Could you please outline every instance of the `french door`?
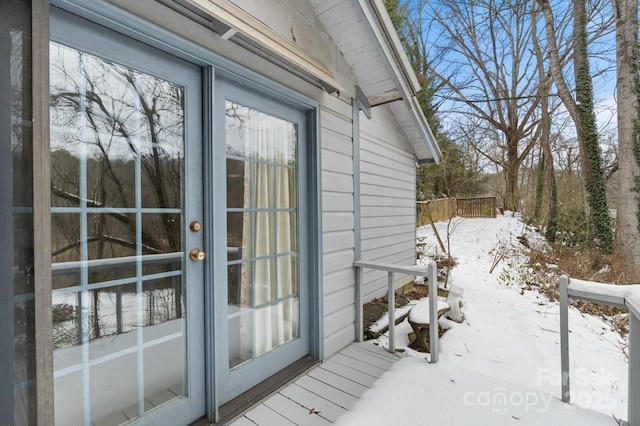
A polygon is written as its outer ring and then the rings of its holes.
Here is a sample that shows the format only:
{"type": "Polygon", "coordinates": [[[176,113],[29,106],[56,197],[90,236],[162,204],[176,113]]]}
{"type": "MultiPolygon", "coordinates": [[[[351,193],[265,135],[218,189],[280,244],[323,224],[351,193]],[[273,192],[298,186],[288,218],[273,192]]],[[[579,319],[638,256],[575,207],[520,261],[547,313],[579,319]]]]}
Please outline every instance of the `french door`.
{"type": "Polygon", "coordinates": [[[206,414],[205,402],[204,319],[204,276],[202,178],[202,70],[196,66],[71,15],[52,10],[50,56],[52,232],[52,257],[53,281],[52,300],[55,415],[57,425],[117,425],[131,420],[147,424],[185,425],[206,414]]]}
{"type": "Polygon", "coordinates": [[[202,68],[102,27],[54,8],[51,14],[50,77],[52,229],[52,299],[55,423],[61,425],[113,425],[128,423],[183,425],[208,414],[207,408],[218,407],[310,353],[310,290],[307,156],[309,107],[283,100],[210,67],[212,84],[204,83],[202,68]]]}
{"type": "Polygon", "coordinates": [[[217,76],[215,84],[214,112],[215,116],[214,135],[217,152],[224,152],[217,160],[216,181],[226,182],[226,187],[219,188],[227,197],[219,206],[219,216],[226,217],[226,242],[220,238],[217,251],[226,253],[226,270],[217,275],[215,292],[216,310],[220,313],[216,327],[217,390],[218,404],[222,404],[250,388],[309,353],[309,292],[307,236],[307,193],[305,189],[307,136],[305,111],[266,96],[248,87],[217,76]]]}

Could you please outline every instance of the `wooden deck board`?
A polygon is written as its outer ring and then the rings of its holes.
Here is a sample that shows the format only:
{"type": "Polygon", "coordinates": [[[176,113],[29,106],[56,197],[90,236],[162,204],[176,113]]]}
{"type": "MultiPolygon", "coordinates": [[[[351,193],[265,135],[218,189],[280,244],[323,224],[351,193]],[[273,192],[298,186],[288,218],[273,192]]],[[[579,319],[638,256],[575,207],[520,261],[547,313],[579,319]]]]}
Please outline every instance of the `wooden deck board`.
{"type": "Polygon", "coordinates": [[[379,346],[368,343],[360,342],[356,342],[349,346],[349,348],[359,350],[366,353],[394,362],[399,359],[399,355],[393,354],[389,352],[383,348],[379,346]]]}
{"type": "Polygon", "coordinates": [[[390,360],[386,360],[378,357],[374,355],[366,353],[362,351],[348,347],[340,352],[344,355],[361,361],[385,370],[387,370],[394,364],[390,360]]]}
{"type": "Polygon", "coordinates": [[[308,376],[324,382],[324,383],[337,388],[357,398],[361,396],[367,388],[366,387],[332,372],[321,368],[316,368],[309,372],[308,376]]]}
{"type": "Polygon", "coordinates": [[[233,422],[233,426],[256,426],[256,424],[244,416],[237,419],[233,422]]]}
{"type": "Polygon", "coordinates": [[[318,368],[326,370],[339,375],[343,377],[353,381],[365,387],[370,388],[376,382],[376,377],[371,376],[343,365],[331,359],[321,364],[318,368]]]}
{"type": "Polygon", "coordinates": [[[231,423],[234,426],[265,426],[278,425],[321,426],[335,422],[355,404],[363,393],[374,385],[375,381],[397,361],[399,357],[369,343],[354,343],[316,367],[311,369],[292,383],[287,385],[231,423]]]}
{"type": "Polygon", "coordinates": [[[278,413],[264,404],[260,404],[245,414],[244,417],[245,417],[256,424],[263,426],[295,426],[296,424],[292,422],[282,415],[278,413]]]}
{"type": "Polygon", "coordinates": [[[357,400],[358,398],[339,389],[314,378],[305,375],[296,382],[298,385],[334,403],[339,406],[348,410],[357,400]]]}
{"type": "Polygon", "coordinates": [[[359,372],[369,375],[374,378],[379,378],[386,370],[361,361],[344,355],[340,353],[334,355],[330,360],[345,366],[359,372]]]}
{"type": "Polygon", "coordinates": [[[321,426],[330,424],[329,421],[319,416],[315,408],[309,409],[304,408],[303,406],[280,394],[276,394],[264,402],[265,405],[289,420],[298,425],[321,426]]]}
{"type": "Polygon", "coordinates": [[[323,398],[322,397],[307,390],[294,383],[280,391],[280,394],[302,405],[305,409],[317,411],[319,416],[322,417],[331,422],[335,422],[339,416],[346,412],[347,412],[343,407],[339,406],[334,403],[323,398]]]}

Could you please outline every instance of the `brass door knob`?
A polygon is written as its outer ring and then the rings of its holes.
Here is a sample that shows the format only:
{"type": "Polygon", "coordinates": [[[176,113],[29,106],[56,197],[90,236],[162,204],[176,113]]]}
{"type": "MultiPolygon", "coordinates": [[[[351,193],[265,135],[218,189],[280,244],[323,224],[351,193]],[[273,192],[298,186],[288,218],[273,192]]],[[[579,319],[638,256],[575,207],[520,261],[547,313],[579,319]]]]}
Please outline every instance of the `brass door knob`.
{"type": "Polygon", "coordinates": [[[196,248],[193,248],[189,253],[189,259],[195,262],[201,261],[205,259],[206,255],[204,252],[196,248]]]}

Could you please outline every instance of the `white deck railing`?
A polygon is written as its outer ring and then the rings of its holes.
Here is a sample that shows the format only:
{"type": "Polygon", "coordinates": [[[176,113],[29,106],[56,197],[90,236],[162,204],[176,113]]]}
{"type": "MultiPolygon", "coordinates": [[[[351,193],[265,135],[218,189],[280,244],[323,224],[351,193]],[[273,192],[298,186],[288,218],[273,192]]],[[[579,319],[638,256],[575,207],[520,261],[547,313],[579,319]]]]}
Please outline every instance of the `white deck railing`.
{"type": "Polygon", "coordinates": [[[436,266],[434,262],[429,262],[426,266],[420,265],[406,266],[376,262],[363,261],[359,260],[354,262],[354,266],[358,269],[359,278],[356,285],[356,337],[357,341],[362,341],[363,337],[363,321],[362,278],[364,269],[369,269],[386,271],[388,275],[387,285],[389,336],[389,345],[388,352],[395,353],[395,300],[394,275],[397,273],[416,276],[425,276],[428,278],[429,294],[429,326],[430,362],[435,364],[438,360],[439,346],[438,322],[437,315],[437,287],[436,266]]]}
{"type": "Polygon", "coordinates": [[[628,407],[628,425],[640,425],[640,285],[615,285],[571,279],[564,274],[560,279],[560,330],[561,352],[562,388],[562,401],[570,403],[569,337],[568,316],[569,297],[576,299],[628,309],[630,316],[628,356],[629,360],[628,407]]]}

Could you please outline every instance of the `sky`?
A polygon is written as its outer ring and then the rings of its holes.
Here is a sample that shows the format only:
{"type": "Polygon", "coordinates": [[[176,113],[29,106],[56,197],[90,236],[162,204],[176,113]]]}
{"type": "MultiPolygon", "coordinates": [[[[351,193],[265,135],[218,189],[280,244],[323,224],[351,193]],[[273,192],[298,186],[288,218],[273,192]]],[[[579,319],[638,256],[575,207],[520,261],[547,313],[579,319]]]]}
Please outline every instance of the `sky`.
{"type": "MultiPolygon", "coordinates": [[[[438,14],[447,15],[452,9],[447,6],[448,0],[426,2],[421,15],[426,47],[431,59],[430,63],[440,74],[458,81],[467,80],[473,71],[477,70],[478,66],[470,66],[461,53],[467,47],[472,45],[472,41],[462,27],[466,20],[456,21],[452,18],[445,19],[444,25],[433,19],[438,14]],[[453,34],[462,37],[464,43],[450,43],[453,34]]],[[[590,67],[593,80],[594,96],[598,126],[604,139],[616,138],[615,95],[615,36],[613,24],[606,32],[590,44],[590,67]]],[[[513,57],[510,44],[506,43],[498,33],[497,55],[494,59],[491,51],[492,41],[488,31],[486,14],[479,13],[473,26],[476,33],[478,45],[485,55],[485,62],[489,62],[488,68],[492,73],[509,75],[513,57]],[[499,49],[502,42],[505,48],[499,49]]],[[[468,110],[461,102],[453,100],[458,96],[445,90],[439,90],[437,100],[442,103],[439,109],[439,116],[442,120],[443,128],[455,134],[461,123],[465,121],[462,112],[468,110]]],[[[529,80],[537,77],[534,60],[526,67],[528,77],[523,79],[518,83],[522,90],[519,95],[535,95],[536,85],[528,85],[529,80]]],[[[554,121],[554,127],[569,139],[575,138],[574,125],[566,123],[567,117],[566,113],[557,116],[554,121]]],[[[609,1],[602,1],[602,11],[594,15],[589,24],[589,29],[593,31],[597,26],[611,17],[611,7],[609,1]]],[[[551,1],[555,16],[558,20],[563,10],[570,10],[572,3],[565,0],[551,1]]],[[[543,51],[546,43],[542,15],[538,19],[538,33],[543,51]]],[[[487,97],[470,88],[464,90],[465,97],[483,99],[487,97]]],[[[574,86],[571,78],[572,67],[570,62],[564,69],[570,89],[574,86]]],[[[408,0],[409,6],[415,8],[422,2],[418,0],[408,0]]],[[[525,59],[533,55],[530,44],[523,55],[525,59]]],[[[453,2],[463,13],[471,9],[461,7],[461,3],[453,2]]],[[[479,87],[478,78],[472,78],[472,86],[479,87]]],[[[478,103],[483,109],[487,110],[487,104],[478,103]]],[[[523,16],[530,16],[527,8],[523,16]]],[[[514,28],[513,20],[509,27],[514,28]]],[[[554,87],[551,93],[557,93],[554,87]]]]}

